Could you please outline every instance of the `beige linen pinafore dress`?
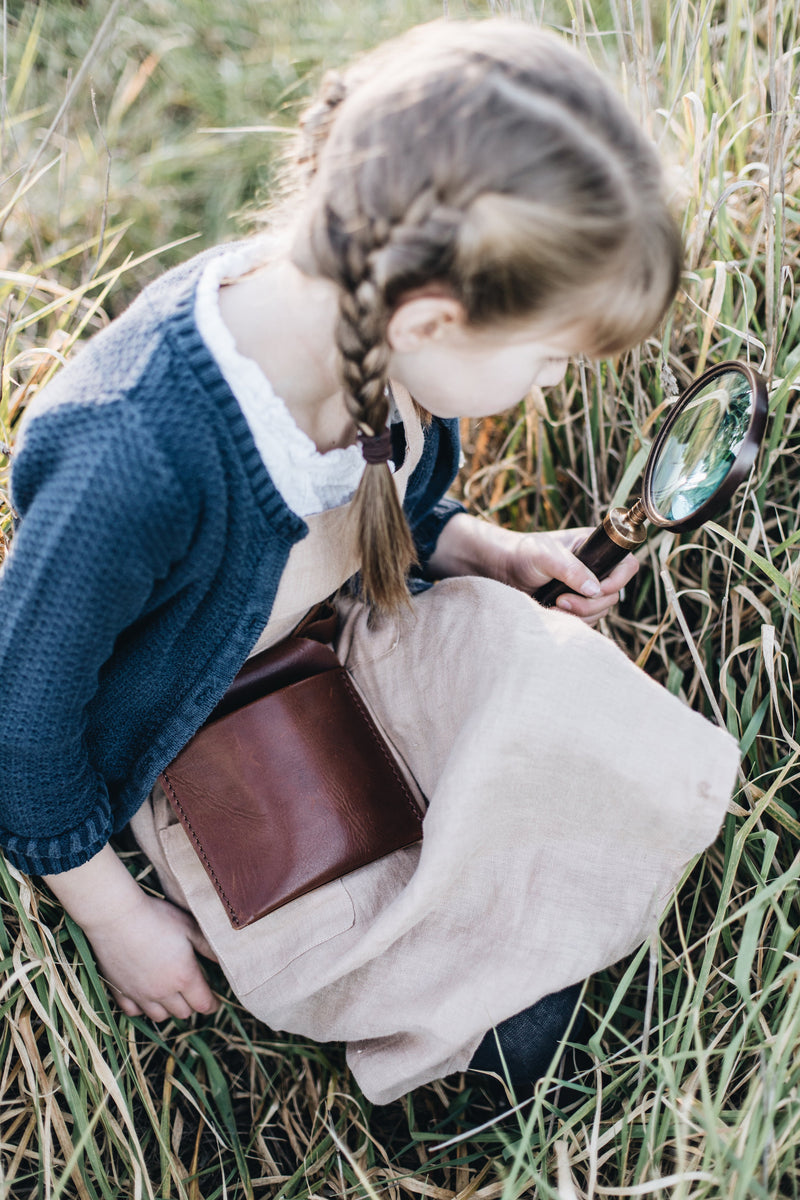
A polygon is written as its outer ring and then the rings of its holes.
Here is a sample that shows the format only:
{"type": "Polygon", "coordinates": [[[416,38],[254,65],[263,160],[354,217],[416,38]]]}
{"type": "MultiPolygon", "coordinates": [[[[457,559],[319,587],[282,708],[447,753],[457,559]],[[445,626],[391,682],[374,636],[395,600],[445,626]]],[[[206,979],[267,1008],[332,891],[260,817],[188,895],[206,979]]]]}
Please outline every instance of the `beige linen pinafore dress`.
{"type": "MultiPolygon", "coordinates": [[[[686,863],[715,838],[734,784],[739,755],[734,739],[683,705],[639,670],[609,640],[570,615],[543,609],[524,594],[494,581],[470,577],[443,581],[414,598],[410,608],[371,631],[359,601],[343,598],[337,650],[425,805],[424,840],[302,897],[241,931],[234,930],[195,853],[159,787],[131,824],[170,898],[194,914],[239,1000],[268,1026],[324,1041],[345,1041],[349,1066],[367,1098],[382,1104],[425,1082],[465,1068],[486,1030],[541,998],[617,961],[649,936],[686,863]]],[[[345,506],[308,518],[309,535],[292,550],[269,623],[253,653],[284,637],[313,605],[330,595],[358,569],[358,558],[345,506]]],[[[408,454],[395,479],[401,494],[422,450],[422,430],[408,395],[394,391],[406,429],[408,454]]]]}

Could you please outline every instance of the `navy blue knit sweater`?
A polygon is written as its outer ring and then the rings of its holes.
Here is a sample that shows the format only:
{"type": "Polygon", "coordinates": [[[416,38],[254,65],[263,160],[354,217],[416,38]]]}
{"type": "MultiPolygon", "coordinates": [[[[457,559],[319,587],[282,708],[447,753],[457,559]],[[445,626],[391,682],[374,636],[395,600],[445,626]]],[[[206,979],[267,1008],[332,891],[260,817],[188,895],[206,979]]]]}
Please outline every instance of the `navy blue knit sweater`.
{"type": "MultiPolygon", "coordinates": [[[[207,256],[201,255],[152,284],[123,315],[92,340],[37,398],[14,456],[11,494],[18,518],[12,549],[0,575],[0,687],[4,708],[3,744],[0,753],[0,841],[12,863],[31,873],[56,873],[87,862],[132,817],[163,768],[198,729],[231,681],[264,628],[292,545],[307,534],[307,524],[287,507],[269,477],[244,417],[199,334],[194,319],[195,286],[207,256]]],[[[445,521],[461,507],[442,499],[459,463],[457,422],[434,420],[426,432],[423,456],[409,483],[405,506],[423,564],[445,521]]]]}

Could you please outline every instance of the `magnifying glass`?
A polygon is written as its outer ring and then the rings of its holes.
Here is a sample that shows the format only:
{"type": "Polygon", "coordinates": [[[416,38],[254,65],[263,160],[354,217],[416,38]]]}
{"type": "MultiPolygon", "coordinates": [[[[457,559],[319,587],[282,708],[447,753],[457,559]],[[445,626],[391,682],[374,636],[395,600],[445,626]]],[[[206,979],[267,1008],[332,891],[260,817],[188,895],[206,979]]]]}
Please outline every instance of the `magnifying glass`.
{"type": "MultiPolygon", "coordinates": [[[[629,509],[613,508],[575,553],[599,579],[605,578],[625,555],[644,543],[647,521],[661,529],[680,531],[696,529],[721,510],[751,470],[766,426],[768,403],[765,381],[749,365],[728,360],[702,373],[678,400],[655,439],[646,461],[641,496],[629,509]]],[[[552,606],[559,595],[572,591],[564,582],[553,580],[532,594],[541,605],[552,606]]]]}

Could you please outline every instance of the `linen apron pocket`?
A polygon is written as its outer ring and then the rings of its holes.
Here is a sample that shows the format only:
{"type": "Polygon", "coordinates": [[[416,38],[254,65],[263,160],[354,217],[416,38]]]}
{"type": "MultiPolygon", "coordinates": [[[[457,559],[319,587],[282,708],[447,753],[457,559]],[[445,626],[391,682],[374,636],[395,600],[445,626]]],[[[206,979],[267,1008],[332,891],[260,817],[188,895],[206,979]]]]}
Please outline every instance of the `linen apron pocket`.
{"type": "Polygon", "coordinates": [[[340,879],[324,885],[237,931],[232,927],[222,904],[181,824],[172,824],[158,830],[158,837],[169,867],[183,891],[188,905],[215,954],[235,993],[240,999],[273,977],[302,955],[350,929],[356,920],[353,900],[340,879]]]}

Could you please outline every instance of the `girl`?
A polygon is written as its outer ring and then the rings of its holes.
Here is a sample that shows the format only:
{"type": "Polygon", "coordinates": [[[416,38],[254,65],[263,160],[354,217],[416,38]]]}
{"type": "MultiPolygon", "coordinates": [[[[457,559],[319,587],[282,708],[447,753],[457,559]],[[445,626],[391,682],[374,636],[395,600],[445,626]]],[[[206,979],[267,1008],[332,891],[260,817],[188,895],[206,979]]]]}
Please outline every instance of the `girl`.
{"type": "Polygon", "coordinates": [[[0,825],[7,855],[19,868],[40,874],[88,935],[113,995],[126,1013],[183,1018],[216,1004],[194,952],[217,957],[241,1002],[274,1028],[348,1042],[348,1060],[363,1091],[378,1103],[455,1069],[498,1066],[494,1026],[516,1083],[535,1079],[567,1024],[579,980],[632,950],[651,930],[685,863],[715,837],[735,777],[736,743],[648,679],[590,625],[610,609],[636,565],[628,559],[602,584],[572,555],[581,532],[517,534],[473,518],[444,496],[458,469],[457,417],[493,413],[514,404],[533,386],[557,383],[571,354],[608,355],[636,343],[658,323],[677,286],[680,250],[653,150],[597,74],[562,42],[521,23],[491,22],[424,27],[375,53],[343,80],[329,78],[305,122],[304,182],[276,234],[207,253],[163,277],[63,370],[33,404],[14,458],[13,491],[19,526],[0,581],[2,689],[15,723],[3,748],[0,825]],[[311,607],[338,591],[338,651],[426,805],[425,838],[235,932],[155,780],[207,717],[248,655],[282,639],[311,607]],[[107,843],[129,820],[170,899],[143,893],[107,843]],[[541,609],[528,595],[553,576],[574,589],[553,612],[541,609]],[[619,730],[636,731],[620,750],[619,730]]]}

